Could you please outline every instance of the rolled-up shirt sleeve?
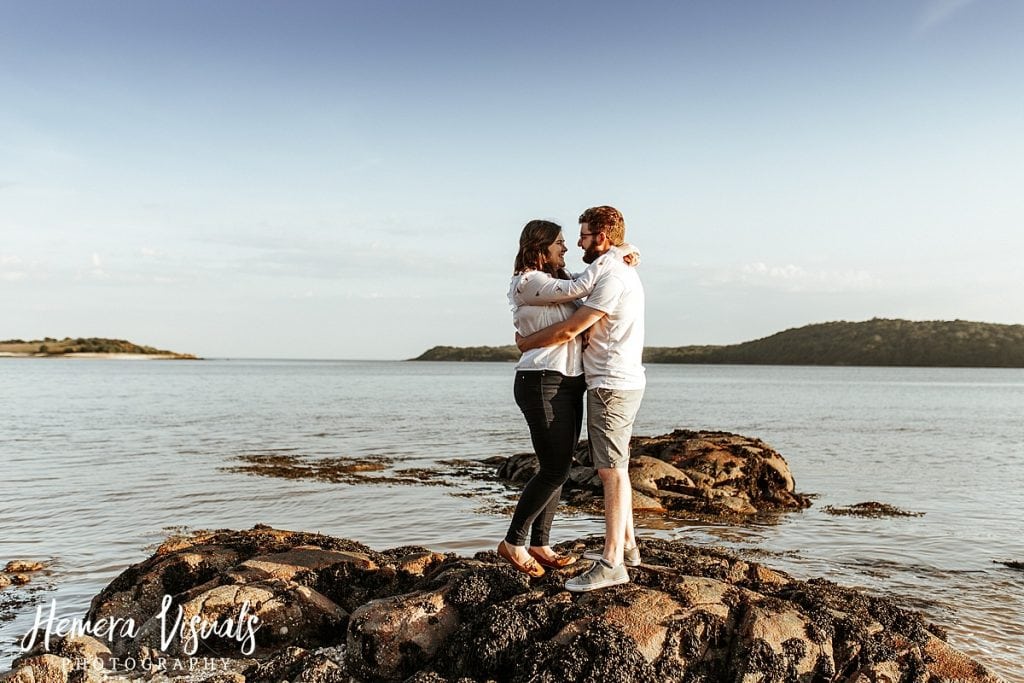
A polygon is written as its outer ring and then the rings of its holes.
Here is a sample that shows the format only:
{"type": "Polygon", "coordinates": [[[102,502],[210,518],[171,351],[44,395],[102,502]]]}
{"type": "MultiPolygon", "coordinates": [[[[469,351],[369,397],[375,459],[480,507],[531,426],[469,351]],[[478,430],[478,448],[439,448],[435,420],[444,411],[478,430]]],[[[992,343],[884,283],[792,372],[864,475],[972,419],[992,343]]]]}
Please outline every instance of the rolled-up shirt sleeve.
{"type": "Polygon", "coordinates": [[[587,307],[606,313],[612,313],[617,306],[625,289],[625,285],[620,278],[611,274],[601,278],[585,301],[587,307]]]}
{"type": "Polygon", "coordinates": [[[530,273],[520,281],[515,293],[521,305],[563,303],[570,302],[590,295],[599,281],[601,275],[607,271],[609,260],[618,256],[611,254],[605,254],[591,264],[581,273],[570,280],[556,278],[539,271],[530,273]]]}

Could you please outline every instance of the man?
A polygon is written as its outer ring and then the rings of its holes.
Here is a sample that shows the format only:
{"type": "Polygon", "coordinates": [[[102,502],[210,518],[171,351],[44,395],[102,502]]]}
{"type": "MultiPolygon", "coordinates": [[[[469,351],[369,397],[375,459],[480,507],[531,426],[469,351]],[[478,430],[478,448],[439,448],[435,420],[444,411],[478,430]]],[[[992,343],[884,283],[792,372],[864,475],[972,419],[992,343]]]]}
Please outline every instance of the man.
{"type": "MultiPolygon", "coordinates": [[[[645,389],[645,372],[641,362],[644,340],[644,290],[635,269],[614,258],[609,267],[601,273],[592,292],[583,305],[567,320],[517,340],[521,351],[564,343],[589,329],[589,343],[582,354],[587,386],[587,419],[591,456],[603,484],[606,528],[604,552],[599,556],[591,555],[595,562],[590,570],[567,581],[566,588],[577,593],[629,582],[625,565],[638,566],[640,559],[633,527],[631,486],[628,475],[629,445],[633,424],[645,389]]],[[[589,208],[579,217],[580,233],[578,244],[584,251],[583,259],[588,265],[625,240],[625,224],[621,213],[611,206],[589,208]]]]}

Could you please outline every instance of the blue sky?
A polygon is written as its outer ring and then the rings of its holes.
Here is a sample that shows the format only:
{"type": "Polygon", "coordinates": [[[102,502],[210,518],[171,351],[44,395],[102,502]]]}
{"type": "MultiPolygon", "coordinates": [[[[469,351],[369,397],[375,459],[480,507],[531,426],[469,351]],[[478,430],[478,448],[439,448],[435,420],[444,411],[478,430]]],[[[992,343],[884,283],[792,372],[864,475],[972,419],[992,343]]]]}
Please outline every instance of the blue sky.
{"type": "MultiPolygon", "coordinates": [[[[995,0],[565,3],[419,2],[36,2],[0,0],[0,337],[110,336],[214,357],[406,358],[433,345],[509,344],[512,330],[505,294],[520,229],[531,218],[555,219],[574,243],[578,214],[590,205],[613,204],[626,215],[629,239],[643,250],[649,345],[734,343],[814,322],[891,317],[1024,323],[1024,2],[995,0]]],[[[582,267],[574,248],[568,264],[582,267]]]]}

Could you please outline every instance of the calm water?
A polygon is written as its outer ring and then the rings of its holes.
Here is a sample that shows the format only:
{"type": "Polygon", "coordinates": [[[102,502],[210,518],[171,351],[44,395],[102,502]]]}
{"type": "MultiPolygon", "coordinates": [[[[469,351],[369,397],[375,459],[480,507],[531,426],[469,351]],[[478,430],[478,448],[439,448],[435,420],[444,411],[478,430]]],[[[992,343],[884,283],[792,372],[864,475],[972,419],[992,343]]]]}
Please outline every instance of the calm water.
{"type": "MultiPolygon", "coordinates": [[[[511,397],[511,365],[381,362],[255,361],[154,362],[1,359],[0,370],[3,421],[0,425],[0,558],[52,559],[52,589],[35,596],[42,602],[56,596],[62,616],[81,616],[93,595],[129,564],[145,559],[170,528],[247,528],[257,523],[355,538],[377,548],[412,544],[465,553],[491,548],[505,531],[506,518],[478,512],[481,500],[454,496],[443,487],[357,486],[251,477],[220,470],[238,455],[281,452],[307,457],[386,455],[417,467],[453,457],[476,458],[530,450],[527,430],[511,397]]],[[[769,551],[764,562],[802,577],[818,576],[898,597],[950,630],[950,641],[1011,681],[1024,681],[1024,574],[993,562],[1024,559],[1021,509],[1024,495],[1024,370],[831,368],[657,365],[648,367],[649,385],[635,433],[653,435],[681,428],[728,430],[764,439],[787,457],[801,492],[820,494],[812,508],[769,524],[736,527],[689,524],[672,529],[645,529],[643,533],[752,552],[769,551]],[[829,516],[822,507],[881,501],[925,516],[877,520],[829,516]]],[[[34,607],[0,627],[0,671],[8,666],[17,640],[32,623],[34,607]]],[[[555,541],[602,532],[599,519],[567,516],[556,519],[555,541]]]]}

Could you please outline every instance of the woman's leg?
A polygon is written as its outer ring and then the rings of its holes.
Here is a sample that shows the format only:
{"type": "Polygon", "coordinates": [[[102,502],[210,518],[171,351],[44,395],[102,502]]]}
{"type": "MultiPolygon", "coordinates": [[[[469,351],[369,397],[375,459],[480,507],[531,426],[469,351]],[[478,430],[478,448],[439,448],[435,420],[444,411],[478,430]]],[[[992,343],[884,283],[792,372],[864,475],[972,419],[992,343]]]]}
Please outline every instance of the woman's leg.
{"type": "Polygon", "coordinates": [[[550,543],[550,529],[560,501],[562,487],[572,466],[574,452],[580,436],[584,411],[585,382],[582,376],[575,378],[566,378],[561,391],[552,401],[555,412],[563,422],[551,435],[555,463],[554,468],[561,473],[561,482],[553,492],[544,508],[532,524],[530,546],[536,548],[547,547],[550,543]]]}
{"type": "Polygon", "coordinates": [[[515,396],[530,428],[531,438],[541,467],[524,488],[506,536],[506,543],[522,547],[526,543],[528,532],[532,527],[534,541],[542,541],[541,545],[546,545],[548,530],[558,501],[557,494],[568,475],[572,460],[572,453],[579,434],[579,416],[582,404],[582,393],[578,388],[583,378],[567,378],[552,372],[519,372],[516,377],[515,396]]]}

